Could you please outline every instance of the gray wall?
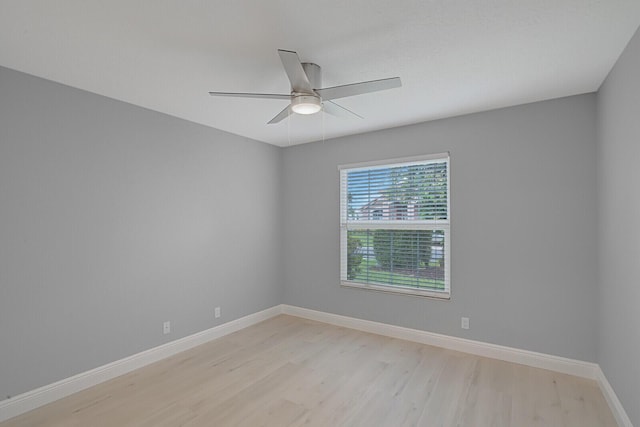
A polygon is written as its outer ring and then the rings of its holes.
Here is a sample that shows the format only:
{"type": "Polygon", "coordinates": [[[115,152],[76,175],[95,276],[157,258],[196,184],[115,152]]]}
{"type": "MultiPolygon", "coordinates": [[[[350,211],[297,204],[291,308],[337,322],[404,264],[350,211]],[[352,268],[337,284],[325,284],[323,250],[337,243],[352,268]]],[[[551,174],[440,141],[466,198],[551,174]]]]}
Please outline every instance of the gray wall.
{"type": "Polygon", "coordinates": [[[598,361],[634,424],[640,426],[640,408],[638,404],[640,393],[640,33],[636,33],[598,93],[598,220],[599,298],[598,361]]]}
{"type": "Polygon", "coordinates": [[[595,362],[596,294],[596,171],[596,96],[589,94],[387,130],[287,148],[284,152],[285,226],[285,303],[345,315],[595,362]],[[451,152],[452,220],[452,298],[449,302],[339,287],[339,177],[337,166],[341,164],[432,153],[451,152]],[[465,331],[460,328],[460,316],[470,316],[471,330],[465,331]]]}
{"type": "Polygon", "coordinates": [[[277,148],[12,71],[0,67],[0,395],[3,399],[207,328],[282,302],[281,258],[281,152],[277,148]],[[162,321],[172,320],[172,334],[162,335],[162,321]],[[214,320],[213,309],[221,305],[223,318],[214,320]]]}

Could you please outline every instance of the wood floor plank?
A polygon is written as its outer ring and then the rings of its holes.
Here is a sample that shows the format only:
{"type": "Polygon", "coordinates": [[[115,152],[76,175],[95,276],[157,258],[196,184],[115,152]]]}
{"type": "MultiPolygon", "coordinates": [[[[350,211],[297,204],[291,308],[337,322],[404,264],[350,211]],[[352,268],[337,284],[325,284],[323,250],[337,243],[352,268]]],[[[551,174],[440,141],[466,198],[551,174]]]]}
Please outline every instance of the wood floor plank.
{"type": "Polygon", "coordinates": [[[596,383],[590,380],[353,330],[289,316],[282,315],[176,355],[1,423],[0,427],[91,427],[134,426],[138,427],[261,426],[289,427],[326,426],[372,427],[379,426],[519,426],[616,426],[615,421],[596,383]]]}

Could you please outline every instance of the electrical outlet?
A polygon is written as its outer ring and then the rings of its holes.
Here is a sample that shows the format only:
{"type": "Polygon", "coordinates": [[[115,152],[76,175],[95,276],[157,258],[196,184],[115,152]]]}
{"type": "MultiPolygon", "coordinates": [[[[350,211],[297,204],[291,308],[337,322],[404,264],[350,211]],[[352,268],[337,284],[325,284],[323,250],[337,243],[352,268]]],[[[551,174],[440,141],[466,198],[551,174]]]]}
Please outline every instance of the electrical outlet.
{"type": "Polygon", "coordinates": [[[215,318],[220,318],[221,316],[221,312],[220,307],[215,307],[215,318]]]}
{"type": "Polygon", "coordinates": [[[462,317],[461,320],[461,328],[464,329],[469,329],[470,327],[469,318],[467,317],[462,317]]]}
{"type": "Polygon", "coordinates": [[[171,331],[171,326],[170,321],[165,321],[163,324],[163,334],[169,334],[171,331]]]}

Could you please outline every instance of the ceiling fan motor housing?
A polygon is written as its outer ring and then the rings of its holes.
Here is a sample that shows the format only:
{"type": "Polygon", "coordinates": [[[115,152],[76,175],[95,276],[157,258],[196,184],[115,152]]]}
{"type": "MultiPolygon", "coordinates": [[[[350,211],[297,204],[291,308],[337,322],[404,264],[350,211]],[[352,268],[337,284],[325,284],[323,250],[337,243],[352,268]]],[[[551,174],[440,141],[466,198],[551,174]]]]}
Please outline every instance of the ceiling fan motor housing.
{"type": "MultiPolygon", "coordinates": [[[[295,113],[302,114],[314,114],[321,110],[322,106],[320,97],[314,93],[302,93],[293,91],[292,94],[291,108],[295,113]]],[[[316,64],[310,63],[301,63],[303,69],[309,81],[312,89],[321,88],[321,67],[316,64]]]]}
{"type": "Polygon", "coordinates": [[[291,109],[296,113],[305,115],[306,114],[312,114],[316,113],[321,110],[322,106],[320,96],[314,95],[294,94],[291,103],[291,109]]]}

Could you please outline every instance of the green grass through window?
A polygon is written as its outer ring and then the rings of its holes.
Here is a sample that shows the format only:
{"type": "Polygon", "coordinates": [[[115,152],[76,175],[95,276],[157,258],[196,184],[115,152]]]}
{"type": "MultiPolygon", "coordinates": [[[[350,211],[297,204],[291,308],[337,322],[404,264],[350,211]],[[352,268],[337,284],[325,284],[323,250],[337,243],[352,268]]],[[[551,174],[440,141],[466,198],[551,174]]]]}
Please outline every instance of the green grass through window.
{"type": "Polygon", "coordinates": [[[355,277],[353,281],[365,283],[389,285],[412,287],[420,289],[424,289],[445,290],[444,280],[416,277],[415,275],[405,274],[383,270],[378,267],[375,259],[368,258],[362,260],[360,272],[355,277]]]}

